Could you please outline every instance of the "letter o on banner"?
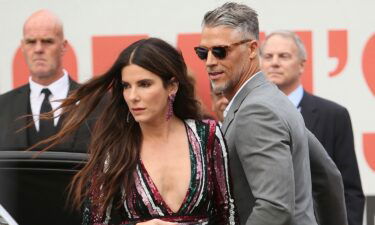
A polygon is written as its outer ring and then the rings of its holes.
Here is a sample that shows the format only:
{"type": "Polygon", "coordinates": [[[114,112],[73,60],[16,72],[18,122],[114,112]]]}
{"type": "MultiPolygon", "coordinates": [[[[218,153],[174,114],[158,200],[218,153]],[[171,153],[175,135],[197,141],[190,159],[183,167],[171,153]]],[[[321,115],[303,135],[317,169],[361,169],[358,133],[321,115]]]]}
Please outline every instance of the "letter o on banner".
{"type": "Polygon", "coordinates": [[[375,33],[368,41],[363,51],[362,60],[362,66],[363,74],[366,80],[368,86],[374,96],[375,96],[375,75],[374,77],[375,71],[375,33]]]}
{"type": "Polygon", "coordinates": [[[363,136],[363,146],[365,158],[370,168],[374,171],[375,171],[375,133],[364,133],[363,136]]]}

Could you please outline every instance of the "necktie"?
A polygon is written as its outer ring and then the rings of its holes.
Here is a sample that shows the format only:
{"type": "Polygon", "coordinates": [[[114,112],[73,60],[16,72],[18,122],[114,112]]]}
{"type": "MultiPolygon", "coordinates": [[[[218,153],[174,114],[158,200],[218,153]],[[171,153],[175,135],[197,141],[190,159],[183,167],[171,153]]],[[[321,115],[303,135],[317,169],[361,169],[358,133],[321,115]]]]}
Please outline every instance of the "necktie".
{"type": "MultiPolygon", "coordinates": [[[[54,134],[55,129],[54,124],[54,120],[52,119],[46,120],[40,119],[39,122],[39,138],[42,140],[47,138],[54,134]]],[[[40,113],[41,114],[52,111],[52,107],[50,101],[49,102],[49,97],[51,94],[50,90],[47,88],[43,88],[45,89],[42,89],[41,93],[44,93],[44,100],[43,100],[41,108],[40,113]]]]}

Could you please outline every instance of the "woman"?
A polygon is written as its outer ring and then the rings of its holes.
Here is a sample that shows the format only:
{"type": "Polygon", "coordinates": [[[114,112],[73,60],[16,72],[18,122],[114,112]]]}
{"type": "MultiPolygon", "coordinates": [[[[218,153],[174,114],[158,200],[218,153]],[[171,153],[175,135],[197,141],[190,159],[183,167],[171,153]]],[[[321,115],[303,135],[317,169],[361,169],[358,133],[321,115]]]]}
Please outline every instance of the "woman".
{"type": "Polygon", "coordinates": [[[89,148],[90,156],[87,164],[73,179],[71,188],[74,202],[79,208],[83,203],[84,211],[83,224],[235,224],[236,217],[228,174],[227,155],[223,138],[215,122],[210,120],[201,121],[198,104],[194,97],[194,87],[188,80],[186,66],[180,53],[174,48],[160,39],[152,38],[135,42],[123,51],[109,71],[103,75],[90,81],[82,86],[63,102],[62,107],[68,115],[63,128],[51,141],[59,140],[76,129],[95,108],[109,90],[110,94],[110,102],[97,121],[92,134],[92,141],[89,148]]]}

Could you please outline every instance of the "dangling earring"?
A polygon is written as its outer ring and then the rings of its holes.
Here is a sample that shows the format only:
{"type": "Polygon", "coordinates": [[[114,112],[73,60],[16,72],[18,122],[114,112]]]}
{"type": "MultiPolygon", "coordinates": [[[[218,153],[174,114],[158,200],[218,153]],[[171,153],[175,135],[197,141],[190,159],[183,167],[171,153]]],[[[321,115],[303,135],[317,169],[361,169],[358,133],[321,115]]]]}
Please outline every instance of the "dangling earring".
{"type": "Polygon", "coordinates": [[[171,120],[171,118],[173,114],[173,105],[175,98],[176,95],[174,94],[170,94],[172,95],[168,96],[168,108],[166,118],[167,122],[170,118],[171,120]]]}
{"type": "Polygon", "coordinates": [[[130,116],[130,111],[128,111],[127,115],[126,122],[129,123],[130,119],[129,120],[130,116]]]}

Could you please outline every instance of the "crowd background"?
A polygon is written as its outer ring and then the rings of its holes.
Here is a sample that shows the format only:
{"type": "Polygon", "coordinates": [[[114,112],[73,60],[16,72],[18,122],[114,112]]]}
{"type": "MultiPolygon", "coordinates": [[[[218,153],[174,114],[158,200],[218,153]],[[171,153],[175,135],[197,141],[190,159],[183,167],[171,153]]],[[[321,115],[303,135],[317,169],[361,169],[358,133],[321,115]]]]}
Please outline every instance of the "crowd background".
{"type": "MultiPolygon", "coordinates": [[[[166,0],[150,1],[145,0],[79,1],[68,0],[64,1],[20,0],[16,1],[0,0],[0,95],[27,82],[28,72],[19,48],[22,35],[22,27],[25,19],[33,12],[44,7],[56,13],[64,23],[65,37],[69,40],[70,47],[65,58],[65,66],[78,82],[83,82],[94,75],[103,73],[122,49],[134,41],[147,36],[159,37],[180,48],[197,83],[199,97],[210,110],[210,101],[208,80],[203,64],[196,56],[192,48],[198,44],[201,30],[201,19],[205,12],[221,5],[225,1],[211,0],[200,1],[196,0],[185,1],[181,0],[170,1],[166,0]]],[[[308,62],[304,76],[304,86],[311,92],[319,96],[335,101],[348,109],[352,120],[357,158],[361,175],[363,189],[366,196],[375,196],[375,119],[373,115],[375,111],[375,32],[374,28],[375,18],[373,11],[375,2],[370,0],[355,1],[351,0],[306,1],[288,0],[281,1],[261,0],[239,1],[245,3],[259,12],[260,31],[266,34],[279,29],[286,29],[298,32],[307,48],[308,54],[308,62]]]]}

